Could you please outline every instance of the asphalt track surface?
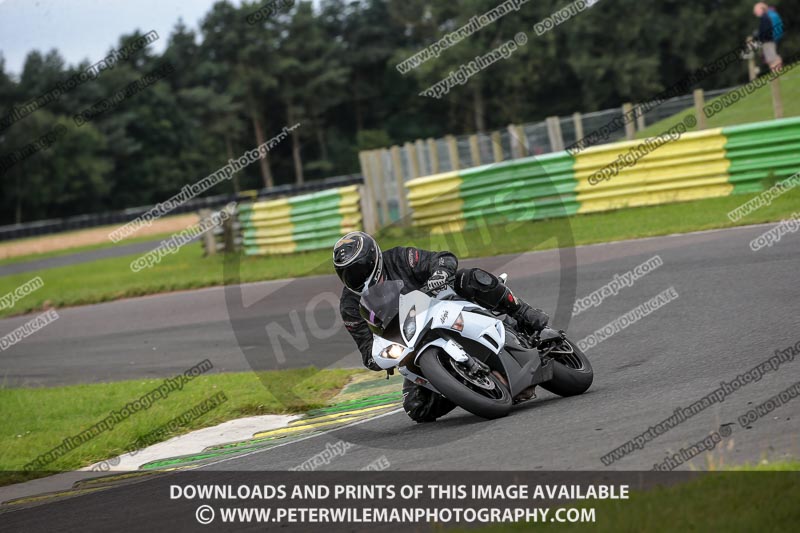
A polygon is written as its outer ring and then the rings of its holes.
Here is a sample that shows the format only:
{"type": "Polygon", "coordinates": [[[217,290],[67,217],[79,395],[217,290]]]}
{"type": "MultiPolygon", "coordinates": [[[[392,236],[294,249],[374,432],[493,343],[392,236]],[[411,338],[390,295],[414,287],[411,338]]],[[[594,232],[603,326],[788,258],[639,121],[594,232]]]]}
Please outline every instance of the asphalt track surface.
{"type": "MultiPolygon", "coordinates": [[[[333,276],[319,276],[165,294],[58,310],[60,319],[28,338],[0,353],[0,380],[8,386],[46,386],[176,375],[209,357],[218,372],[308,366],[359,366],[360,358],[338,315],[339,281],[333,276]]],[[[577,247],[577,284],[573,297],[583,297],[658,253],[665,264],[597,307],[582,313],[565,324],[564,317],[553,325],[567,329],[571,338],[580,339],[673,285],[680,297],[665,308],[598,345],[589,354],[598,372],[597,388],[606,385],[610,374],[638,375],[665,371],[661,364],[681,362],[664,376],[668,380],[703,361],[703,375],[712,373],[707,365],[725,364],[763,359],[775,349],[794,343],[800,336],[798,312],[800,238],[790,233],[774,246],[754,253],[747,247],[750,240],[772,226],[767,225],[577,247]]],[[[514,292],[553,315],[557,304],[564,258],[556,250],[462,261],[462,265],[508,272],[514,292]]],[[[0,319],[0,332],[10,332],[35,315],[0,319]]]]}
{"type": "MultiPolygon", "coordinates": [[[[599,457],[673,414],[674,408],[685,407],[772,356],[775,350],[794,346],[800,339],[800,238],[791,234],[773,247],[752,252],[747,244],[770,226],[764,226],[583,247],[578,250],[578,295],[586,295],[658,253],[665,264],[599,306],[576,317],[568,332],[573,339],[580,339],[673,285],[680,297],[587,352],[596,372],[594,386],[580,397],[560,398],[543,391],[538,400],[518,406],[508,418],[487,422],[459,409],[434,424],[414,424],[401,412],[297,443],[213,464],[207,468],[226,470],[283,470],[299,464],[340,439],[359,446],[331,463],[330,469],[355,471],[384,454],[395,470],[501,470],[505,469],[580,470],[605,469],[599,457]]],[[[800,403],[784,405],[746,430],[736,426],[736,417],[797,382],[800,369],[800,356],[678,426],[612,466],[619,469],[649,469],[667,454],[697,441],[727,423],[734,423],[734,434],[715,451],[721,464],[800,455],[800,403]]],[[[555,302],[559,271],[551,269],[556,252],[519,256],[511,264],[485,263],[508,272],[514,288],[539,305],[555,302]]]]}
{"type": "MultiPolygon", "coordinates": [[[[737,417],[797,382],[800,356],[694,416],[608,467],[600,459],[603,455],[719,387],[800,340],[800,235],[790,234],[771,247],[752,253],[748,242],[773,226],[764,225],[580,247],[577,251],[577,297],[584,296],[657,254],[665,264],[602,303],[572,319],[567,331],[572,339],[581,339],[671,286],[680,297],[586,352],[595,369],[595,383],[585,395],[562,399],[543,391],[536,400],[517,406],[507,418],[487,422],[459,409],[432,424],[414,424],[400,411],[289,444],[204,465],[203,470],[287,470],[325,449],[326,444],[345,439],[356,446],[323,469],[356,470],[384,455],[394,470],[644,470],[728,424],[734,433],[709,453],[695,459],[694,467],[707,468],[706,459],[716,466],[800,456],[800,399],[782,406],[745,429],[737,425],[737,417]]],[[[296,338],[299,348],[285,349],[286,366],[358,364],[348,334],[335,325],[325,294],[338,292],[336,279],[331,276],[246,285],[244,302],[262,302],[249,308],[254,314],[236,310],[233,328],[222,288],[151,297],[60,311],[62,318],[1,355],[7,381],[49,384],[173,375],[208,357],[219,371],[245,370],[252,364],[281,366],[279,358],[265,348],[267,325],[277,323],[292,331],[292,321],[301,320],[310,300],[322,301],[313,319],[322,339],[309,339],[309,350],[296,338]]],[[[464,262],[506,272],[518,294],[548,311],[556,303],[561,272],[557,250],[464,262]]],[[[103,493],[9,514],[15,521],[49,516],[43,509],[77,520],[95,511],[103,493]]],[[[24,322],[24,317],[0,321],[4,332],[24,322]]],[[[120,500],[127,488],[107,490],[107,501],[120,500]]]]}

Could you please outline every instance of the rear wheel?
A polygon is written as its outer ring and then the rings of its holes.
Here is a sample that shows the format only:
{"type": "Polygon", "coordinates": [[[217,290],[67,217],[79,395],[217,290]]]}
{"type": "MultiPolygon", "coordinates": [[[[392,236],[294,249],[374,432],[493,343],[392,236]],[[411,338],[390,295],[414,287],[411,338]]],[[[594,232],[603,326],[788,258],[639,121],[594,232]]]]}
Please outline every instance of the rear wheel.
{"type": "Polygon", "coordinates": [[[553,393],[564,397],[582,394],[590,387],[593,381],[593,370],[591,364],[585,354],[569,340],[565,339],[560,345],[547,354],[552,357],[553,377],[550,381],[540,384],[543,388],[553,393]]]}
{"type": "Polygon", "coordinates": [[[512,400],[509,389],[504,385],[491,373],[477,375],[470,373],[466,366],[459,364],[438,347],[430,347],[421,354],[417,363],[422,370],[426,378],[449,400],[475,415],[490,419],[499,418],[507,415],[512,405],[512,400]]]}

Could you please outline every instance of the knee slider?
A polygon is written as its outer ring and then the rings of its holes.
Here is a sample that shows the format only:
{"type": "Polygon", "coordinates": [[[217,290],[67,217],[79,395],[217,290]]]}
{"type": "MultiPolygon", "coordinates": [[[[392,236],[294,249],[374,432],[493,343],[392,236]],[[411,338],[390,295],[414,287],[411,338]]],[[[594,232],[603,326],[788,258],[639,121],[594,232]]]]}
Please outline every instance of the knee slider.
{"type": "Polygon", "coordinates": [[[492,309],[496,307],[502,300],[506,291],[505,285],[494,275],[484,270],[477,268],[470,269],[462,269],[457,272],[455,288],[456,292],[461,296],[477,303],[482,306],[492,309]]]}

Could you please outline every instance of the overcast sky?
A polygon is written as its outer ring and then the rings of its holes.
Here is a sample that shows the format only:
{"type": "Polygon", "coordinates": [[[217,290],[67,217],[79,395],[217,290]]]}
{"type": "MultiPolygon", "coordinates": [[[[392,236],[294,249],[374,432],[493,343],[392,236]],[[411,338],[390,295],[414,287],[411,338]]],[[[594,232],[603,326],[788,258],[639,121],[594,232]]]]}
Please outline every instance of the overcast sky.
{"type": "MultiPolygon", "coordinates": [[[[69,64],[76,64],[87,58],[92,64],[105,56],[108,50],[116,46],[119,36],[139,29],[143,34],[155,29],[161,38],[150,45],[152,50],[160,53],[165,48],[169,34],[180,17],[186,25],[194,29],[216,0],[0,0],[0,52],[5,60],[5,70],[18,76],[28,52],[35,49],[45,52],[55,47],[69,64]]],[[[240,0],[234,0],[234,5],[241,5],[240,0]]]]}

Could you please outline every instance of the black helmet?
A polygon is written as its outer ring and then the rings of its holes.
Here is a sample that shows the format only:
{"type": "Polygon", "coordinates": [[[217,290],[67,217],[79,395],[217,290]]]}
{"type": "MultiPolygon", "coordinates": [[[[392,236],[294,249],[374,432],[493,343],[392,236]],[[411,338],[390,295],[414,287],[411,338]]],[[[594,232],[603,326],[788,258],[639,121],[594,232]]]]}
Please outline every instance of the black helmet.
{"type": "Polygon", "coordinates": [[[333,260],[336,273],[348,289],[359,294],[380,280],[382,275],[383,265],[382,253],[379,246],[373,237],[364,232],[356,231],[347,234],[338,240],[333,249],[333,260]]]}

